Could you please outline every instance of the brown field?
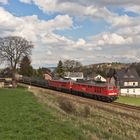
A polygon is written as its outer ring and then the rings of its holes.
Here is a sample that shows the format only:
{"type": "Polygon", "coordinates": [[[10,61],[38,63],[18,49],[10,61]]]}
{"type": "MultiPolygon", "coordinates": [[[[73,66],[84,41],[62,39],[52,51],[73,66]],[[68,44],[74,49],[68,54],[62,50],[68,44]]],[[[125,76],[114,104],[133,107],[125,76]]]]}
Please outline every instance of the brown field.
{"type": "Polygon", "coordinates": [[[140,112],[129,111],[124,109],[115,108],[110,105],[112,104],[102,104],[93,100],[93,104],[85,102],[82,102],[82,99],[78,100],[78,97],[73,96],[65,94],[59,94],[60,92],[53,91],[39,88],[31,87],[29,90],[34,93],[34,95],[39,99],[37,100],[46,106],[48,106],[57,112],[57,116],[58,116],[60,120],[67,121],[72,121],[75,126],[81,128],[86,137],[90,140],[107,139],[116,139],[125,140],[132,139],[136,140],[140,139],[140,134],[139,136],[140,128],[140,112]]]}

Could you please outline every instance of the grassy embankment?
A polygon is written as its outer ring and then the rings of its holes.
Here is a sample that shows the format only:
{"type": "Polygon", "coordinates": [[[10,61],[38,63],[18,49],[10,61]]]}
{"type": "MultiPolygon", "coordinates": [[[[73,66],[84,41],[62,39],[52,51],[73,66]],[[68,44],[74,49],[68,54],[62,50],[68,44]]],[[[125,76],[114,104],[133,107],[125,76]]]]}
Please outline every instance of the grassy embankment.
{"type": "Polygon", "coordinates": [[[128,104],[133,105],[140,106],[140,97],[136,98],[137,97],[124,96],[119,96],[119,99],[116,100],[116,102],[128,104]]]}
{"type": "Polygon", "coordinates": [[[57,116],[55,111],[50,109],[49,107],[45,107],[41,104],[37,102],[37,100],[34,95],[28,92],[24,89],[0,89],[0,140],[52,140],[80,140],[85,139],[81,129],[76,127],[69,121],[61,121],[57,116]]]}
{"type": "Polygon", "coordinates": [[[140,139],[139,131],[140,127],[139,120],[137,120],[127,116],[122,116],[122,110],[120,114],[114,114],[111,112],[88,106],[89,105],[80,104],[69,99],[57,95],[48,94],[43,91],[37,91],[35,88],[34,95],[29,92],[25,89],[19,89],[0,89],[0,139],[8,140],[15,139],[22,140],[59,140],[85,140],[112,139],[121,140],[136,139],[140,139]]]}

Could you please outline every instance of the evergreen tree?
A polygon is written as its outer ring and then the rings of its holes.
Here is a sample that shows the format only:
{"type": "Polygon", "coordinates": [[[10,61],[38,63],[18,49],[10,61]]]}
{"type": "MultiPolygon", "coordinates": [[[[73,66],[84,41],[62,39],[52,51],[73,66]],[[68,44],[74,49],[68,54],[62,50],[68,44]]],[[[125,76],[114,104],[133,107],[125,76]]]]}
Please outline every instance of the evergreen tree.
{"type": "Polygon", "coordinates": [[[56,77],[60,78],[64,77],[64,70],[62,61],[60,60],[58,63],[56,70],[56,71],[55,74],[56,72],[56,77]]]}
{"type": "Polygon", "coordinates": [[[23,59],[21,60],[20,67],[20,74],[24,76],[32,76],[33,74],[33,67],[32,69],[30,58],[29,60],[28,56],[27,56],[23,57],[23,59]]]}
{"type": "Polygon", "coordinates": [[[37,71],[37,78],[42,79],[43,79],[43,72],[42,68],[39,68],[37,71]]]}

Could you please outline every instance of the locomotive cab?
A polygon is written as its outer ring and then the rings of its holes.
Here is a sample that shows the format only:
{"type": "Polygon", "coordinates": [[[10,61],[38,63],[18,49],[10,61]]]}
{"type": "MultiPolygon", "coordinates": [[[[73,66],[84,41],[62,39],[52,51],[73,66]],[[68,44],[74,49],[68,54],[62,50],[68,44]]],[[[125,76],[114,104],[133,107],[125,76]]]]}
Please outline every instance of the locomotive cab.
{"type": "Polygon", "coordinates": [[[108,85],[107,88],[106,92],[107,90],[107,97],[109,98],[109,102],[111,102],[117,99],[118,97],[118,91],[116,87],[117,86],[114,86],[108,85]]]}
{"type": "Polygon", "coordinates": [[[107,94],[110,95],[115,95],[116,97],[117,93],[117,90],[115,86],[109,86],[111,85],[107,86],[107,94]]]}

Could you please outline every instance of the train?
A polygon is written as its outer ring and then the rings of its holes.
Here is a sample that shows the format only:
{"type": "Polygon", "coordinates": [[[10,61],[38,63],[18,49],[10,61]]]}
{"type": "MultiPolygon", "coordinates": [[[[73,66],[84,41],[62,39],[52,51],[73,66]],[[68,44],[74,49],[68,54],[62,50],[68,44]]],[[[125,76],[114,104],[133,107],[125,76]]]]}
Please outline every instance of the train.
{"type": "Polygon", "coordinates": [[[107,83],[102,83],[90,81],[81,82],[79,81],[73,81],[68,79],[64,80],[65,79],[57,80],[41,80],[34,78],[26,77],[22,77],[22,79],[20,79],[20,82],[31,85],[41,87],[46,88],[63,92],[80,96],[91,98],[93,99],[102,101],[107,102],[111,102],[115,101],[118,97],[118,92],[117,87],[111,84],[107,83]]]}

